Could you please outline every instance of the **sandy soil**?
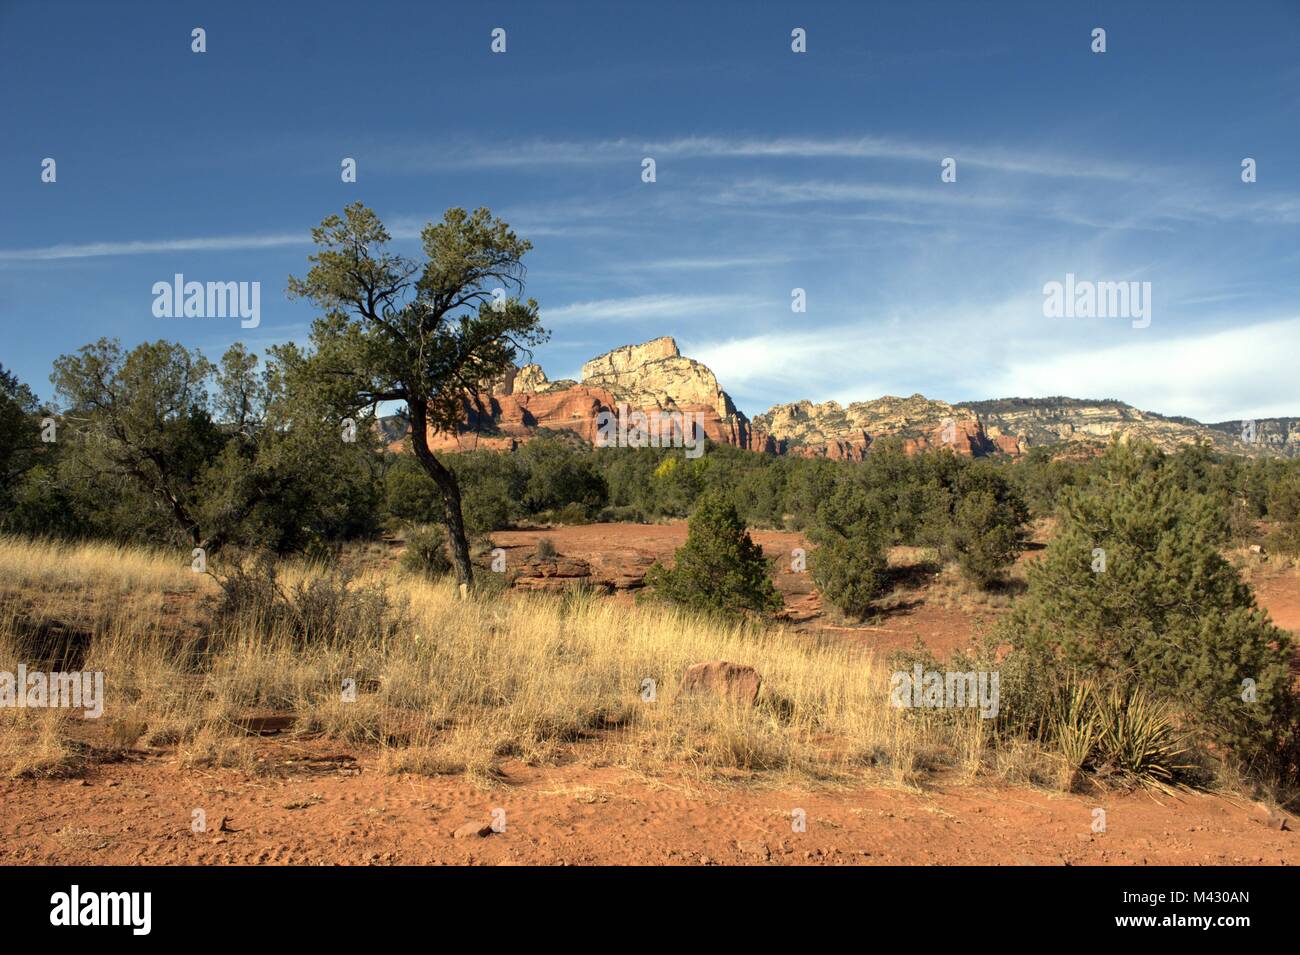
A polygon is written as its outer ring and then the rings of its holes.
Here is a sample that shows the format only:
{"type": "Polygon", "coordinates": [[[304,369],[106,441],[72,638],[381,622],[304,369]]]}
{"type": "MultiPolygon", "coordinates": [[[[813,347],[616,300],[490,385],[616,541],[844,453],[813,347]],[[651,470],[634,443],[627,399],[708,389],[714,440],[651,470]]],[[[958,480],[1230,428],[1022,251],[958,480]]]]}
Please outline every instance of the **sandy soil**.
{"type": "Polygon", "coordinates": [[[702,786],[682,779],[647,780],[622,771],[569,767],[540,770],[508,765],[502,784],[484,790],[460,778],[394,777],[378,771],[366,755],[352,756],[324,743],[290,746],[268,740],[265,772],[183,772],[162,757],[142,754],[126,762],[98,767],[86,781],[0,782],[0,864],[468,864],[499,865],[918,864],[1171,865],[1300,863],[1300,836],[1270,827],[1257,807],[1206,795],[1153,796],[1142,792],[1088,797],[1012,788],[956,787],[922,793],[889,789],[818,792],[702,786]],[[467,822],[489,827],[498,808],[503,831],[455,838],[452,832],[467,822]],[[207,831],[192,832],[193,810],[205,810],[207,831]],[[1094,809],[1104,809],[1106,832],[1093,832],[1094,809]],[[805,812],[806,832],[793,832],[793,811],[805,812]]]}

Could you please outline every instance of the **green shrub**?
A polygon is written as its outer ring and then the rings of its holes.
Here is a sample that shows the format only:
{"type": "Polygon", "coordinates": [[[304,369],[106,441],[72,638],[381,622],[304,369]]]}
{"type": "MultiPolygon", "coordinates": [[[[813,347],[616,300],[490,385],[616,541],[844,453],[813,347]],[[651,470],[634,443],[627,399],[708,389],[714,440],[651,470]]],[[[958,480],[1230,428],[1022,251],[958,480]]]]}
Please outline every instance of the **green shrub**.
{"type": "Polygon", "coordinates": [[[509,527],[511,515],[511,503],[505,483],[498,479],[489,479],[481,482],[462,486],[462,514],[467,534],[474,536],[509,527]]]}
{"type": "Polygon", "coordinates": [[[617,523],[621,522],[634,523],[646,523],[646,518],[639,508],[628,506],[608,506],[600,510],[596,517],[596,521],[603,523],[617,523]]]}
{"type": "Polygon", "coordinates": [[[888,566],[887,555],[879,530],[861,530],[852,537],[829,533],[822,536],[809,558],[809,569],[814,583],[823,599],[849,617],[860,619],[869,612],[872,601],[884,594],[888,586],[888,566]]]}
{"type": "Polygon", "coordinates": [[[1278,553],[1293,556],[1300,556],[1300,518],[1279,524],[1268,537],[1267,545],[1269,549],[1278,553]]]}
{"type": "Polygon", "coordinates": [[[570,504],[581,505],[585,508],[601,507],[606,503],[608,494],[605,481],[595,466],[592,449],[578,446],[571,436],[539,437],[527,443],[517,454],[521,465],[526,469],[527,477],[521,500],[530,513],[561,509],[570,504]]]}
{"type": "Polygon", "coordinates": [[[1289,462],[1287,471],[1277,476],[1268,488],[1267,512],[1269,517],[1279,523],[1269,537],[1269,548],[1277,552],[1292,555],[1300,555],[1300,467],[1294,462],[1289,462]]]}
{"type": "Polygon", "coordinates": [[[438,525],[416,525],[407,530],[406,545],[400,560],[400,567],[407,572],[433,578],[444,576],[451,573],[453,569],[447,548],[447,535],[445,529],[438,525]]]}
{"type": "Polygon", "coordinates": [[[553,517],[554,523],[565,525],[579,525],[591,523],[591,509],[586,505],[574,502],[566,505],[554,512],[553,517]]]}
{"type": "Polygon", "coordinates": [[[946,557],[956,560],[964,576],[979,587],[987,587],[1000,578],[1005,567],[1014,561],[1024,548],[1027,539],[1025,525],[1029,511],[1004,476],[988,467],[973,464],[958,481],[959,496],[943,534],[942,551],[946,557]]]}
{"type": "Polygon", "coordinates": [[[1296,702],[1290,687],[1291,637],[1273,624],[1220,551],[1224,530],[1215,500],[1183,489],[1161,454],[1148,446],[1112,445],[1088,483],[1063,498],[1061,528],[1042,559],[1030,564],[1028,591],[1004,624],[1003,638],[1038,662],[1096,678],[1105,686],[1137,687],[1176,706],[1182,717],[1245,764],[1271,772],[1287,772],[1295,757],[1296,702]]]}
{"type": "Polygon", "coordinates": [[[771,579],[761,549],[753,543],[733,504],[719,491],[710,491],[702,495],[689,521],[689,532],[685,545],[677,550],[674,568],[670,570],[657,563],[650,568],[645,581],[659,596],[694,610],[736,614],[744,611],[773,612],[781,608],[783,602],[771,579]]]}

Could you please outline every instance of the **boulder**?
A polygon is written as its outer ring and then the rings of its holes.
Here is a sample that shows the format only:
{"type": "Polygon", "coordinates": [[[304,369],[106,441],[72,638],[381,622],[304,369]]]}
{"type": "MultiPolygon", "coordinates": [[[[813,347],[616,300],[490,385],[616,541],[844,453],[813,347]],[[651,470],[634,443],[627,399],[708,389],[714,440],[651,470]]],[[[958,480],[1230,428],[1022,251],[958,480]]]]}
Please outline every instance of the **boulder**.
{"type": "Polygon", "coordinates": [[[691,665],[684,673],[681,688],[683,695],[705,694],[744,705],[754,705],[757,700],[762,680],[760,675],[752,667],[720,660],[715,660],[691,665]]]}

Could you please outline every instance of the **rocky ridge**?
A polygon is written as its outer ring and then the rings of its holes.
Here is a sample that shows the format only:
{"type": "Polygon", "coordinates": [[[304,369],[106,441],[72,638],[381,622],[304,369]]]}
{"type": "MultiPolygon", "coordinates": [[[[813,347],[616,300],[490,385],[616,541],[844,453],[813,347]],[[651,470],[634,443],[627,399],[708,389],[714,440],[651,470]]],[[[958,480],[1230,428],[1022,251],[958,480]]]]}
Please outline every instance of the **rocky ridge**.
{"type": "MultiPolygon", "coordinates": [[[[915,394],[906,398],[890,396],[850,403],[799,401],[777,405],[752,419],[740,412],[708,366],[682,355],[673,337],[660,337],[644,343],[620,347],[584,363],[580,380],[550,380],[538,364],[527,364],[486,385],[476,397],[465,396],[463,422],[455,433],[430,433],[430,445],[436,450],[513,449],[542,430],[569,431],[594,444],[601,414],[630,411],[697,413],[705,435],[713,442],[777,454],[859,460],[882,442],[896,443],[909,453],[948,447],[962,456],[1020,455],[1037,446],[1076,446],[1083,451],[1111,440],[1145,439],[1168,451],[1195,441],[1208,441],[1218,450],[1250,456],[1300,456],[1300,418],[1263,419],[1255,423],[1255,440],[1243,440],[1243,421],[1207,425],[1190,419],[1145,412],[1117,400],[1085,400],[1065,397],[1000,399],[952,404],[915,394]]],[[[405,445],[402,420],[389,418],[382,425],[386,439],[395,451],[405,445]]]]}

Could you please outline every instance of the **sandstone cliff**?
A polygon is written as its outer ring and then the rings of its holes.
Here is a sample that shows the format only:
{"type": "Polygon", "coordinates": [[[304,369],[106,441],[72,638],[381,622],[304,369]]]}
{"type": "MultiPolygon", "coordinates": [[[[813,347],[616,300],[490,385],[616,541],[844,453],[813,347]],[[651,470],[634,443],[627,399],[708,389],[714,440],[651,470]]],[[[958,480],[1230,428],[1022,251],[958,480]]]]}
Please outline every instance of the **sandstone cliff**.
{"type": "Polygon", "coordinates": [[[859,460],[881,439],[897,439],[908,453],[947,447],[964,456],[981,456],[1000,451],[1016,454],[1020,449],[1014,438],[999,442],[987,435],[978,416],[962,408],[916,394],[908,398],[887,396],[873,401],[854,402],[844,407],[833,401],[820,404],[804,401],[776,406],[754,419],[754,428],[770,436],[777,452],[805,456],[821,456],[859,460]]]}
{"type": "MultiPolygon", "coordinates": [[[[673,337],[662,337],[641,344],[619,347],[585,363],[581,380],[550,381],[540,365],[528,364],[487,385],[476,398],[465,397],[463,423],[455,433],[430,434],[431,447],[442,450],[513,449],[542,429],[570,431],[594,443],[600,414],[619,410],[699,414],[705,434],[711,441],[771,453],[859,460],[883,441],[898,442],[908,453],[947,447],[964,456],[1018,455],[1037,445],[1096,447],[1116,436],[1121,440],[1146,439],[1167,451],[1195,441],[1208,441],[1222,451],[1246,455],[1300,456],[1300,417],[1256,421],[1256,441],[1242,441],[1242,421],[1210,424],[1145,412],[1116,400],[1090,401],[1064,397],[1033,399],[1013,398],[952,404],[915,394],[907,398],[889,396],[842,406],[834,401],[818,404],[805,400],[776,406],[751,420],[738,410],[709,367],[682,355],[673,337]]],[[[386,419],[385,434],[394,450],[403,446],[403,422],[386,419]]]]}
{"type": "MultiPolygon", "coordinates": [[[[1264,450],[1283,457],[1294,458],[1300,457],[1300,417],[1258,419],[1253,422],[1255,428],[1254,443],[1264,450]]],[[[1222,432],[1237,438],[1241,438],[1246,421],[1229,421],[1207,425],[1213,430],[1222,432]]]]}
{"type": "Polygon", "coordinates": [[[511,371],[474,399],[466,396],[464,422],[456,433],[430,433],[431,448],[461,450],[473,448],[511,449],[541,429],[572,431],[591,443],[595,440],[600,413],[618,414],[621,405],[631,411],[699,414],[705,436],[713,441],[745,448],[755,447],[747,417],[739,412],[707,366],[681,355],[674,338],[664,337],[643,344],[620,347],[584,364],[581,383],[565,379],[551,383],[539,365],[529,364],[511,371]]]}
{"type": "MultiPolygon", "coordinates": [[[[1172,451],[1183,445],[1207,440],[1219,451],[1250,456],[1258,456],[1273,453],[1287,454],[1286,432],[1274,423],[1293,419],[1273,419],[1271,423],[1257,422],[1257,441],[1242,441],[1242,421],[1207,426],[1190,418],[1166,416],[1140,410],[1117,400],[1084,400],[1066,397],[1036,399],[1011,398],[968,403],[958,406],[979,415],[991,435],[1015,435],[1024,447],[1070,443],[1103,443],[1115,436],[1122,441],[1144,439],[1167,451],[1172,451]]],[[[1300,448],[1300,432],[1291,436],[1291,454],[1300,448]]]]}

